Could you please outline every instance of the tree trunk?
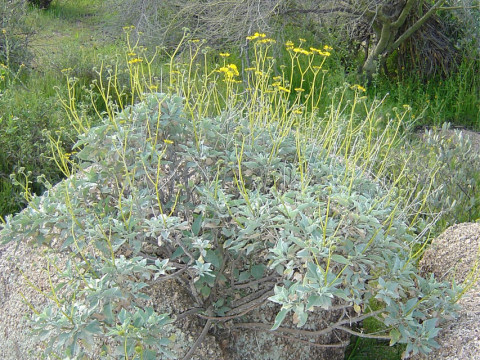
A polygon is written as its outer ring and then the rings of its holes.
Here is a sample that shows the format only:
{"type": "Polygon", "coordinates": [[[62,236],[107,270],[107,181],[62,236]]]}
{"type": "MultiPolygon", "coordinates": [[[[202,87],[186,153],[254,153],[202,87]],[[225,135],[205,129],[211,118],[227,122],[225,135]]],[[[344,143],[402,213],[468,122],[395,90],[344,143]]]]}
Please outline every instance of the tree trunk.
{"type": "Polygon", "coordinates": [[[403,33],[399,36],[398,31],[403,25],[408,17],[414,9],[415,0],[407,0],[402,9],[396,9],[395,13],[399,13],[397,17],[393,16],[385,15],[383,7],[378,12],[370,14],[372,21],[376,23],[375,29],[379,29],[376,31],[377,37],[377,41],[362,67],[362,71],[368,82],[371,82],[374,74],[390,54],[402,44],[430,18],[440,6],[444,4],[446,0],[439,0],[417,21],[403,33]]]}

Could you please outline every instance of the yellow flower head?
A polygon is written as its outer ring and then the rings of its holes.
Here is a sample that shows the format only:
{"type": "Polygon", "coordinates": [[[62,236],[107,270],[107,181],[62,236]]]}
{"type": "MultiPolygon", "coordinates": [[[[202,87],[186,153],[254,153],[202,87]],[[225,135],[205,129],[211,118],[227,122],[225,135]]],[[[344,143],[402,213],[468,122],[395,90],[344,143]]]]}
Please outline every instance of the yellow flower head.
{"type": "Polygon", "coordinates": [[[305,55],[309,55],[312,53],[302,48],[297,47],[292,50],[296,53],[300,53],[305,55]]]}
{"type": "Polygon", "coordinates": [[[128,60],[128,64],[134,64],[138,63],[143,62],[143,59],[141,58],[137,58],[133,59],[129,61],[128,60]]]}
{"type": "Polygon", "coordinates": [[[237,66],[234,64],[229,64],[228,67],[229,68],[231,72],[233,72],[235,76],[239,76],[239,72],[237,66]]]}
{"type": "Polygon", "coordinates": [[[365,92],[366,90],[363,86],[356,84],[354,86],[353,84],[350,88],[353,90],[356,90],[361,92],[365,92]]]}
{"type": "Polygon", "coordinates": [[[226,52],[227,53],[221,53],[219,54],[220,56],[225,58],[230,56],[230,53],[226,52]]]}
{"type": "Polygon", "coordinates": [[[319,49],[311,47],[310,50],[315,53],[319,54],[319,55],[327,57],[331,55],[330,52],[321,50],[322,49],[319,49]]]}
{"type": "Polygon", "coordinates": [[[258,41],[258,42],[264,44],[275,43],[277,42],[273,39],[267,38],[263,39],[258,41]]]}
{"type": "Polygon", "coordinates": [[[170,145],[168,144],[173,144],[174,142],[172,140],[168,139],[165,139],[163,140],[165,144],[170,145]]]}
{"type": "Polygon", "coordinates": [[[288,41],[284,44],[288,47],[293,47],[294,45],[295,44],[291,41],[288,41]]]}
{"type": "Polygon", "coordinates": [[[289,93],[290,93],[290,90],[282,86],[278,86],[278,89],[284,92],[289,93]]]}
{"type": "Polygon", "coordinates": [[[301,92],[306,91],[302,88],[295,88],[294,90],[298,92],[301,92]]]}
{"type": "Polygon", "coordinates": [[[251,36],[247,36],[246,39],[249,40],[254,40],[258,38],[265,38],[266,36],[266,34],[262,33],[255,32],[254,35],[251,36]]]}
{"type": "Polygon", "coordinates": [[[239,72],[237,66],[234,64],[230,64],[220,68],[218,71],[224,73],[226,78],[229,80],[232,80],[234,76],[239,76],[239,72]]]}

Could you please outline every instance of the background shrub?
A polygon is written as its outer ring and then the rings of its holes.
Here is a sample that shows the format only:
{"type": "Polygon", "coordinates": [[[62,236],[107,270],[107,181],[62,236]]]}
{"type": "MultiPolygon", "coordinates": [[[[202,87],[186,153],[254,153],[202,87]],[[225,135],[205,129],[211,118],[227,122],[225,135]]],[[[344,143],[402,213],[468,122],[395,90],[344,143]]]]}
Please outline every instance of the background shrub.
{"type": "MultiPolygon", "coordinates": [[[[25,2],[19,1],[0,0],[0,63],[5,65],[4,69],[8,69],[8,73],[10,76],[17,71],[21,64],[29,64],[32,57],[29,47],[28,48],[33,32],[32,27],[25,21],[27,11],[25,2]]],[[[0,81],[0,91],[2,88],[2,81],[0,81]]]]}

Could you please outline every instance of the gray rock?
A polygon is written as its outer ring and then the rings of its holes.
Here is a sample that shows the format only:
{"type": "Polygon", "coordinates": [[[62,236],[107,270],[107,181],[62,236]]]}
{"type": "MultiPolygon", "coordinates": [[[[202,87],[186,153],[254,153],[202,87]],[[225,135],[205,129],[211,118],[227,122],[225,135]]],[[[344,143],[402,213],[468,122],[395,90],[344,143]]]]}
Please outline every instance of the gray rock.
{"type": "Polygon", "coordinates": [[[480,359],[480,283],[476,281],[470,282],[469,275],[480,253],[480,223],[464,223],[452,226],[433,241],[431,246],[425,253],[420,265],[422,272],[435,274],[436,278],[441,279],[455,280],[459,284],[466,280],[473,285],[458,302],[461,307],[458,318],[440,325],[442,329],[437,340],[441,347],[426,356],[414,356],[414,360],[469,360],[480,359]]]}

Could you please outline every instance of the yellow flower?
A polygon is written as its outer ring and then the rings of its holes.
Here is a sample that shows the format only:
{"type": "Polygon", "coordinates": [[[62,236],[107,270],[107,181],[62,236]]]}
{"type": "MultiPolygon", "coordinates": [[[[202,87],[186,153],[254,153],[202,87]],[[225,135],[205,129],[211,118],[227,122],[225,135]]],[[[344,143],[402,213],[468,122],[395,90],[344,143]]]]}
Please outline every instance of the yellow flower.
{"type": "Polygon", "coordinates": [[[235,76],[239,76],[239,72],[237,66],[234,64],[229,64],[229,65],[222,67],[217,71],[219,72],[223,72],[228,80],[233,80],[231,79],[235,76]]]}
{"type": "Polygon", "coordinates": [[[295,88],[294,90],[298,92],[306,91],[302,88],[295,88]]]}
{"type": "Polygon", "coordinates": [[[6,34],[6,29],[2,29],[2,33],[5,34],[6,34]]]}
{"type": "Polygon", "coordinates": [[[133,59],[129,61],[128,60],[128,64],[133,64],[143,62],[143,59],[139,58],[134,58],[136,59],[133,59]]]}
{"type": "Polygon", "coordinates": [[[228,67],[230,70],[231,71],[233,72],[235,76],[239,76],[239,74],[237,66],[234,64],[229,64],[228,67]]]}
{"type": "Polygon", "coordinates": [[[334,49],[330,46],[328,45],[327,45],[326,44],[323,48],[325,49],[323,50],[330,51],[334,49]]]}
{"type": "Polygon", "coordinates": [[[134,52],[128,52],[127,55],[130,56],[135,56],[138,55],[134,52]]]}
{"type": "Polygon", "coordinates": [[[165,144],[170,145],[168,144],[173,144],[174,142],[172,140],[168,139],[165,139],[163,140],[165,144]]]}
{"type": "Polygon", "coordinates": [[[261,40],[257,42],[261,43],[275,43],[277,42],[273,39],[268,38],[264,39],[261,40]]]}
{"type": "Polygon", "coordinates": [[[302,42],[306,42],[306,39],[300,38],[299,37],[299,41],[302,42]]]}
{"type": "Polygon", "coordinates": [[[293,47],[294,45],[295,44],[291,41],[288,41],[284,44],[288,47],[293,47]]]}
{"type": "Polygon", "coordinates": [[[198,39],[194,39],[189,41],[192,43],[198,43],[201,41],[198,39]]]}
{"type": "Polygon", "coordinates": [[[312,47],[309,49],[313,52],[318,54],[322,56],[326,56],[327,57],[331,55],[330,52],[319,50],[321,49],[317,49],[312,47]]]}
{"type": "Polygon", "coordinates": [[[266,36],[266,34],[262,33],[255,32],[254,35],[251,36],[247,36],[246,39],[249,40],[254,40],[258,38],[265,38],[266,36]]]}
{"type": "Polygon", "coordinates": [[[276,76],[272,78],[274,81],[278,81],[282,80],[282,76],[276,76]]]}
{"type": "Polygon", "coordinates": [[[294,109],[296,110],[293,110],[293,114],[302,114],[302,110],[298,109],[294,109]]]}
{"type": "Polygon", "coordinates": [[[292,50],[296,53],[300,53],[305,55],[309,55],[312,53],[302,48],[297,48],[299,47],[295,48],[292,50]]]}
{"type": "Polygon", "coordinates": [[[350,87],[353,90],[357,90],[361,92],[365,92],[366,90],[363,86],[356,84],[350,87]]]}
{"type": "Polygon", "coordinates": [[[287,93],[290,93],[290,90],[282,86],[278,86],[278,89],[287,93]]]}
{"type": "Polygon", "coordinates": [[[230,55],[230,53],[220,53],[219,55],[222,57],[229,57],[230,55]]]}

